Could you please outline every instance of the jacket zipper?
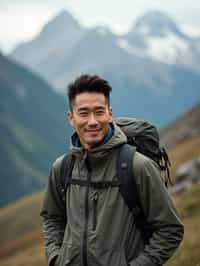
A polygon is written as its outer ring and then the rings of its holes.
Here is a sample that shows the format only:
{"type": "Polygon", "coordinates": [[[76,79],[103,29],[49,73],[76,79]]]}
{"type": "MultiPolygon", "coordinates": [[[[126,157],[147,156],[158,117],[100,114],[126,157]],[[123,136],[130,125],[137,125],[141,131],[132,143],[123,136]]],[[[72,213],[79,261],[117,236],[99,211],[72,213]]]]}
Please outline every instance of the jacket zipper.
{"type": "MultiPolygon", "coordinates": [[[[87,266],[88,265],[87,254],[87,245],[88,227],[89,209],[89,205],[88,201],[89,197],[89,186],[86,187],[85,198],[85,220],[83,236],[82,250],[83,262],[83,266],[87,266]]],[[[91,167],[89,163],[88,156],[87,154],[86,161],[85,159],[88,170],[88,174],[87,179],[89,182],[91,179],[91,167]]]]}
{"type": "Polygon", "coordinates": [[[97,208],[98,196],[98,192],[95,192],[93,200],[93,204],[94,208],[93,213],[93,232],[96,228],[97,222],[97,208]]]}

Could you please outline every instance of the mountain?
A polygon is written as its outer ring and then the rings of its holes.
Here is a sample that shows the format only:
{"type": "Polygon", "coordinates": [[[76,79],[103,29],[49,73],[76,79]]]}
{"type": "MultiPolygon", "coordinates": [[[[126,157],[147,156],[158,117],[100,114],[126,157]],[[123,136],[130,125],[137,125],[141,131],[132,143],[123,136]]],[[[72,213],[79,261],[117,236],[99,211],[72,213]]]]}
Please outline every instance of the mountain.
{"type": "Polygon", "coordinates": [[[168,32],[172,32],[177,35],[184,37],[183,32],[182,34],[180,30],[174,21],[169,16],[164,13],[160,11],[149,11],[140,18],[139,19],[127,35],[127,39],[129,36],[129,41],[131,41],[131,35],[137,34],[142,36],[157,36],[155,37],[161,36],[165,36],[168,32]]]}
{"type": "Polygon", "coordinates": [[[64,153],[67,148],[67,144],[65,139],[68,134],[69,130],[66,126],[65,115],[66,105],[64,97],[61,96],[54,92],[53,88],[40,78],[16,63],[1,54],[0,57],[0,148],[0,166],[1,170],[0,185],[0,206],[15,200],[19,197],[26,195],[43,188],[46,183],[49,170],[50,164],[59,154],[64,153]]]}
{"type": "Polygon", "coordinates": [[[150,58],[154,60],[169,64],[175,64],[175,65],[188,67],[199,72],[200,72],[199,61],[200,63],[200,42],[199,38],[190,37],[183,33],[179,27],[174,21],[173,19],[168,16],[164,13],[159,11],[150,11],[140,18],[137,23],[133,26],[131,30],[120,39],[119,44],[131,54],[150,58]]]}
{"type": "Polygon", "coordinates": [[[76,20],[65,10],[45,25],[42,31],[35,39],[16,48],[10,56],[38,73],[42,76],[59,91],[63,93],[67,84],[78,75],[85,73],[99,74],[109,80],[113,88],[112,103],[115,115],[142,117],[151,121],[160,127],[164,126],[182,113],[186,111],[199,102],[200,98],[199,84],[200,82],[200,71],[198,71],[200,60],[199,54],[200,48],[196,39],[192,39],[182,33],[176,24],[171,18],[161,12],[155,11],[150,12],[144,15],[130,32],[123,36],[117,36],[105,27],[87,28],[80,26],[76,20]],[[186,49],[178,50],[177,45],[181,47],[188,46],[187,53],[183,53],[186,49]],[[47,35],[45,32],[48,27],[51,34],[47,35]],[[64,38],[63,42],[58,38],[64,38]],[[61,19],[63,23],[58,23],[61,19]],[[173,41],[168,42],[169,39],[173,41]]]}
{"type": "Polygon", "coordinates": [[[172,122],[167,126],[161,129],[160,132],[163,145],[164,145],[169,149],[173,148],[179,144],[180,144],[193,138],[200,136],[200,122],[199,124],[200,118],[200,103],[196,105],[192,108],[192,109],[184,114],[175,121],[172,122]]]}
{"type": "Polygon", "coordinates": [[[36,72],[41,75],[48,80],[51,76],[55,77],[58,73],[55,73],[63,59],[69,55],[71,50],[76,44],[80,39],[85,31],[73,17],[66,11],[62,11],[62,12],[46,24],[41,31],[37,37],[28,43],[24,43],[18,46],[13,52],[12,58],[20,62],[29,67],[36,72]]]}
{"type": "Polygon", "coordinates": [[[199,125],[200,117],[200,103],[195,105],[192,109],[182,115],[168,125],[160,130],[161,143],[165,146],[170,153],[170,159],[172,164],[171,167],[171,175],[174,181],[176,178],[176,173],[178,168],[183,166],[190,161],[193,161],[198,159],[200,155],[200,123],[199,125]]]}

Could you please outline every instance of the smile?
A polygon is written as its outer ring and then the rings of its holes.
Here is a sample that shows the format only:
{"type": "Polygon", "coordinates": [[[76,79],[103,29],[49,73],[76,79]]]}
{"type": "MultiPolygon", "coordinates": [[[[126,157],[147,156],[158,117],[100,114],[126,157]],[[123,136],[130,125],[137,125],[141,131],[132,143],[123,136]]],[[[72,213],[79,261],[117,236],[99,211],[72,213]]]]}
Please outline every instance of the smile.
{"type": "Polygon", "coordinates": [[[94,132],[98,132],[102,129],[95,129],[91,130],[86,130],[86,132],[92,132],[90,133],[94,132]]]}

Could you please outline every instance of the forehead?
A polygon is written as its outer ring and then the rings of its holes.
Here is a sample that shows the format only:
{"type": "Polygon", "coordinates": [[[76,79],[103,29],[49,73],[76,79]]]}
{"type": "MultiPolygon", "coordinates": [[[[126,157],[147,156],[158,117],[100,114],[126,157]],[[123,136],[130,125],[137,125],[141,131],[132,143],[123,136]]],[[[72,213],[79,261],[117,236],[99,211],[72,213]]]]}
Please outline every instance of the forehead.
{"type": "Polygon", "coordinates": [[[79,109],[80,108],[94,108],[100,106],[106,106],[107,104],[107,100],[104,94],[96,92],[90,92],[92,93],[86,92],[84,92],[77,95],[76,96],[74,100],[74,107],[79,109]]]}

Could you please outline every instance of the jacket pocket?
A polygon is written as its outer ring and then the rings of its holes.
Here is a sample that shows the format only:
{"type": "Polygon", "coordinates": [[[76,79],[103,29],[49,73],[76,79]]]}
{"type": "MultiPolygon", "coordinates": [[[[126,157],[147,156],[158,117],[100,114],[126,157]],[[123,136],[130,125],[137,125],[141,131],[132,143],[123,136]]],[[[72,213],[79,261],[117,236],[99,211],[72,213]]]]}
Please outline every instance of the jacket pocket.
{"type": "Polygon", "coordinates": [[[79,265],[80,263],[80,251],[78,247],[64,243],[63,243],[62,247],[60,251],[60,253],[56,261],[56,266],[72,266],[79,265]]]}
{"type": "Polygon", "coordinates": [[[90,261],[89,265],[108,266],[129,266],[124,249],[116,250],[117,249],[103,250],[103,246],[101,249],[95,249],[91,251],[90,256],[90,261]]]}

